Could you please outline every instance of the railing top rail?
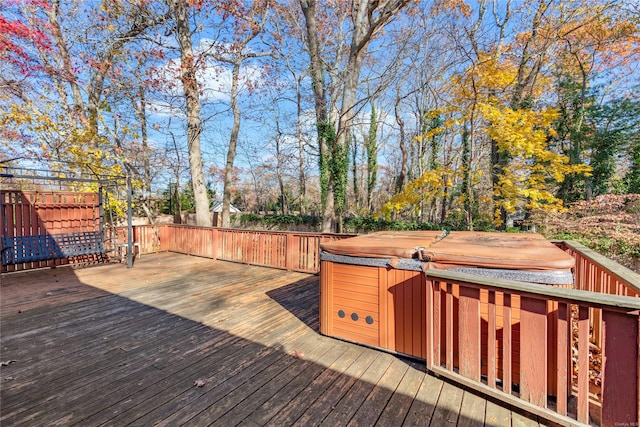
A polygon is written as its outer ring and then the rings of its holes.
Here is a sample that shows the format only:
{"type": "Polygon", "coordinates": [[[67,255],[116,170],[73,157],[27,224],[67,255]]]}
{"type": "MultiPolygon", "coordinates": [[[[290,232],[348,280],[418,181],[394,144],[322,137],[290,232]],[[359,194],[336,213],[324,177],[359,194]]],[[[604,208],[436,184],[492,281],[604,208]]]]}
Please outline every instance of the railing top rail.
{"type": "Polygon", "coordinates": [[[564,241],[564,244],[568,247],[599,266],[617,278],[621,282],[640,293],[640,275],[616,262],[611,260],[591,249],[575,241],[564,241]]]}
{"type": "Polygon", "coordinates": [[[357,236],[357,234],[343,233],[326,233],[316,232],[294,231],[268,230],[260,230],[236,228],[210,227],[185,224],[164,224],[172,227],[191,228],[214,229],[227,232],[250,232],[268,234],[279,234],[286,235],[284,234],[297,235],[335,237],[340,237],[345,238],[357,236]]]}
{"type": "Polygon", "coordinates": [[[454,282],[462,282],[471,286],[492,288],[509,291],[516,291],[522,294],[526,294],[533,295],[547,299],[560,300],[576,304],[584,303],[601,308],[613,308],[625,310],[640,310],[640,299],[632,297],[603,294],[585,291],[557,287],[549,285],[545,285],[502,279],[490,279],[469,274],[442,270],[433,269],[426,272],[427,278],[436,278],[454,282]]]}

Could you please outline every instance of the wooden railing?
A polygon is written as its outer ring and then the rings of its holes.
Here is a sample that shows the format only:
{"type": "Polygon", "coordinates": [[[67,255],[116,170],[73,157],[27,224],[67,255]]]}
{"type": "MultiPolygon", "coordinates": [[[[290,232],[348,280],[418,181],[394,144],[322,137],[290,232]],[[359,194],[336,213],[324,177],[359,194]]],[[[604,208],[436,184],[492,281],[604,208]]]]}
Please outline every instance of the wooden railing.
{"type": "MultiPolygon", "coordinates": [[[[640,297],[640,275],[577,242],[570,241],[556,242],[560,248],[573,256],[576,261],[574,272],[574,283],[575,289],[609,295],[640,297]]],[[[590,310],[590,326],[592,330],[593,342],[599,347],[602,343],[602,315],[601,310],[594,309],[590,310]]]]}
{"type": "Polygon", "coordinates": [[[634,296],[636,297],[640,296],[640,275],[577,242],[569,241],[563,241],[557,245],[574,257],[576,261],[576,265],[574,269],[575,283],[576,289],[613,295],[634,296]]]}
{"type": "MultiPolygon", "coordinates": [[[[322,242],[352,237],[354,235],[292,232],[279,232],[229,229],[178,225],[163,225],[159,226],[134,226],[134,241],[139,242],[141,254],[162,251],[170,251],[215,259],[302,272],[317,273],[320,267],[319,248],[322,242]]],[[[119,232],[119,241],[126,241],[123,234],[119,232]]]]}
{"type": "Polygon", "coordinates": [[[488,280],[473,276],[439,270],[428,270],[427,279],[427,369],[527,411],[563,425],[588,424],[593,421],[602,426],[636,425],[640,415],[639,399],[640,369],[639,344],[640,299],[610,295],[604,296],[590,292],[502,280],[488,280]],[[602,347],[598,350],[590,344],[590,324],[594,309],[601,312],[602,347]],[[601,378],[590,378],[589,362],[598,359],[596,351],[601,352],[601,378]]]}
{"type": "MultiPolygon", "coordinates": [[[[427,351],[426,361],[428,370],[504,402],[562,425],[598,424],[604,426],[636,425],[640,415],[640,298],[631,298],[639,295],[640,276],[574,242],[555,242],[576,258],[575,279],[578,290],[479,277],[438,270],[428,270],[426,279],[427,351]],[[590,361],[602,360],[598,375],[589,369],[590,361]]],[[[174,225],[134,227],[134,239],[141,244],[141,252],[172,251],[210,258],[312,273],[319,272],[319,242],[350,237],[345,235],[238,230],[174,225]]]]}

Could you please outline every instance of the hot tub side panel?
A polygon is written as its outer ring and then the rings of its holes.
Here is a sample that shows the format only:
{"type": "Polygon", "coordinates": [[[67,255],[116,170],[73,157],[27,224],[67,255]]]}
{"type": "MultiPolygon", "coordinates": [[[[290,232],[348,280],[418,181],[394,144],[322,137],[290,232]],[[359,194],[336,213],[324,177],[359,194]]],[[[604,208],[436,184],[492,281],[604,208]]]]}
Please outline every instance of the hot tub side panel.
{"type": "Polygon", "coordinates": [[[425,311],[426,291],[426,278],[423,272],[396,269],[380,268],[380,275],[383,280],[380,285],[384,291],[381,306],[386,306],[386,322],[380,324],[381,332],[381,337],[386,337],[387,342],[385,348],[420,359],[426,359],[426,315],[425,311]]]}
{"type": "Polygon", "coordinates": [[[369,266],[352,265],[323,261],[321,265],[320,282],[320,330],[322,334],[381,348],[421,359],[426,357],[426,327],[425,304],[426,280],[424,274],[420,272],[369,266]]]}
{"type": "Polygon", "coordinates": [[[380,304],[378,268],[374,267],[342,264],[322,261],[321,268],[320,330],[323,334],[381,348],[380,337],[380,304]]]}

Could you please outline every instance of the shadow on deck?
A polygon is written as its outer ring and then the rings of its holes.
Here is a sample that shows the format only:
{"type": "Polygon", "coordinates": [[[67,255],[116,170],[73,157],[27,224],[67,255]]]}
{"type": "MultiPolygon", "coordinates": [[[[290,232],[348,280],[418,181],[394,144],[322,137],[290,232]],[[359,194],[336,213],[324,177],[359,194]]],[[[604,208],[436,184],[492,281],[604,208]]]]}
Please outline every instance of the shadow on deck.
{"type": "Polygon", "coordinates": [[[318,276],[309,275],[166,253],[142,257],[132,270],[118,264],[77,270],[65,268],[2,276],[0,285],[1,309],[1,381],[0,422],[3,426],[98,425],[242,425],[246,426],[269,425],[363,425],[436,425],[539,425],[537,421],[425,373],[424,365],[371,349],[318,335],[318,276]]]}

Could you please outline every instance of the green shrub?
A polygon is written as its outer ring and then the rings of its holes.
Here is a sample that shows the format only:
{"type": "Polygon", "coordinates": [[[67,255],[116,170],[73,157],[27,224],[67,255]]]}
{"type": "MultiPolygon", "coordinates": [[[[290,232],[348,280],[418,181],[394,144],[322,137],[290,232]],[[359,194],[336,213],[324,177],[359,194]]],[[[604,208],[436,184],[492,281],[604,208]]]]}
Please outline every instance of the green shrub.
{"type": "Polygon", "coordinates": [[[260,215],[252,213],[249,213],[245,214],[241,214],[240,218],[240,222],[242,225],[246,225],[250,223],[262,222],[261,221],[262,219],[260,215]]]}

